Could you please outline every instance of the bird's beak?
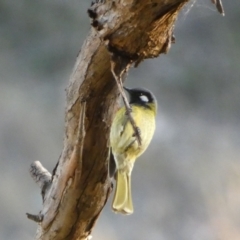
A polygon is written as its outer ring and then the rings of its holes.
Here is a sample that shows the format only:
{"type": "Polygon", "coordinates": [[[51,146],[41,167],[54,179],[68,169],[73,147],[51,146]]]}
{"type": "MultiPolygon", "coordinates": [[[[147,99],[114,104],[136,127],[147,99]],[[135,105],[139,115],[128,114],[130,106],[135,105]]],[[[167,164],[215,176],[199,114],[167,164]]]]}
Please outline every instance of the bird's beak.
{"type": "Polygon", "coordinates": [[[123,87],[125,91],[127,91],[129,94],[131,91],[131,89],[126,87],[123,87]]]}

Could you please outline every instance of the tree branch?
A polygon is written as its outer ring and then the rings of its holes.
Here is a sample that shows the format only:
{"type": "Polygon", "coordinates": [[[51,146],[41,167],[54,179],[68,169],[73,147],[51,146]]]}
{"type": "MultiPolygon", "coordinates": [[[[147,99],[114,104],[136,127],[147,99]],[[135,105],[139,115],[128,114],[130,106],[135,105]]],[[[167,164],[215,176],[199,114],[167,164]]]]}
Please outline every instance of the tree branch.
{"type": "Polygon", "coordinates": [[[180,10],[189,0],[124,0],[120,1],[104,0],[93,4],[88,12],[92,20],[92,28],[82,47],[71,76],[67,90],[67,102],[65,112],[65,130],[64,145],[60,159],[52,177],[43,167],[36,168],[37,174],[32,174],[42,190],[44,185],[50,182],[48,190],[44,194],[43,208],[37,218],[27,216],[40,222],[36,235],[36,240],[57,240],[61,239],[70,240],[84,240],[89,239],[92,229],[108,198],[112,188],[111,182],[108,171],[109,148],[108,144],[109,138],[109,131],[113,116],[118,107],[117,102],[119,91],[112,73],[111,63],[113,55],[121,59],[120,63],[126,63],[125,67],[117,66],[122,72],[127,72],[129,64],[137,65],[146,58],[152,58],[168,51],[171,46],[175,21],[180,10]]]}

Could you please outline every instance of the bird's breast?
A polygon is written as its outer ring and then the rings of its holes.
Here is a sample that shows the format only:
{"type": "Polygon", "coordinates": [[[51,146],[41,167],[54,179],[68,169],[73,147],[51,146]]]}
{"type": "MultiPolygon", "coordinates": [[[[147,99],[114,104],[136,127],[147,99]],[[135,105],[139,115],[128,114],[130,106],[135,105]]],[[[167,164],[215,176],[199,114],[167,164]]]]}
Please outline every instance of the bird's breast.
{"type": "Polygon", "coordinates": [[[145,151],[149,144],[153,136],[155,129],[155,113],[150,109],[145,107],[139,106],[134,106],[133,104],[131,114],[136,124],[140,131],[141,143],[140,146],[137,140],[133,128],[126,113],[125,107],[121,108],[117,113],[115,117],[111,128],[110,137],[110,141],[113,153],[118,155],[123,154],[129,159],[135,159],[145,151]]]}

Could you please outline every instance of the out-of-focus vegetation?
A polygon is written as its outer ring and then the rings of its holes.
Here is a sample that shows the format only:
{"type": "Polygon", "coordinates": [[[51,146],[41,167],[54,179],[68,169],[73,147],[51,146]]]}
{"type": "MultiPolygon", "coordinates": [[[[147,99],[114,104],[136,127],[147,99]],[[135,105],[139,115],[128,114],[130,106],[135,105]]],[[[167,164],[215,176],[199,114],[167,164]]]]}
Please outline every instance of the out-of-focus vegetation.
{"type": "MultiPolygon", "coordinates": [[[[136,164],[133,174],[133,199],[136,213],[128,217],[114,214],[110,208],[110,202],[106,205],[93,233],[94,239],[115,240],[125,239],[178,240],[240,240],[240,78],[240,33],[239,29],[240,15],[240,7],[237,1],[223,1],[226,14],[225,18],[218,14],[209,0],[199,0],[191,3],[183,10],[177,22],[175,31],[176,41],[168,54],[156,59],[144,61],[137,69],[132,69],[126,84],[130,86],[140,86],[149,88],[156,94],[159,104],[159,114],[156,134],[148,150],[136,164]]],[[[25,212],[37,213],[41,208],[40,191],[28,174],[29,164],[35,160],[40,160],[50,171],[54,166],[61,152],[64,126],[65,89],[78,52],[90,28],[89,20],[86,12],[91,1],[61,0],[46,1],[20,0],[0,0],[0,129],[0,239],[13,240],[28,240],[33,239],[37,225],[26,218],[25,212]]]]}

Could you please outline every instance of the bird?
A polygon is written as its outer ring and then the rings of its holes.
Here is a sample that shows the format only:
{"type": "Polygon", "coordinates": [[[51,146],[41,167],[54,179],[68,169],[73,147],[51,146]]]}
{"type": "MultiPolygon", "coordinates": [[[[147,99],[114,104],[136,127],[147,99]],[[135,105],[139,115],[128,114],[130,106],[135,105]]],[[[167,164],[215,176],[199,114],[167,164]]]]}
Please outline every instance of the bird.
{"type": "Polygon", "coordinates": [[[116,174],[115,172],[116,182],[115,192],[113,200],[112,208],[115,213],[121,213],[127,215],[132,214],[134,210],[132,201],[131,188],[131,174],[136,159],[145,152],[150,143],[155,131],[157,108],[157,104],[156,97],[148,90],[141,88],[131,88],[124,87],[129,96],[129,104],[131,108],[131,114],[134,121],[140,134],[141,144],[138,141],[135,132],[127,114],[125,106],[121,107],[115,114],[110,130],[110,139],[111,155],[114,160],[114,164],[116,168],[116,174]]]}

